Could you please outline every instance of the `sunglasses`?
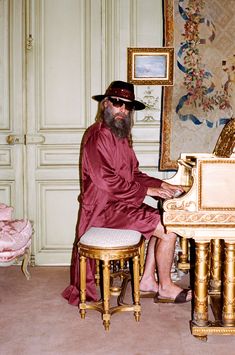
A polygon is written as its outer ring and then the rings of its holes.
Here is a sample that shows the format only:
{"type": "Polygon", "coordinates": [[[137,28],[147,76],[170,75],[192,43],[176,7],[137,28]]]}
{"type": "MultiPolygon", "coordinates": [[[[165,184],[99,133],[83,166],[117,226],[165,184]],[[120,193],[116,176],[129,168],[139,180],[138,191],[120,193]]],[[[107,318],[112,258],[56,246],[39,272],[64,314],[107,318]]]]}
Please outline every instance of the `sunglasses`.
{"type": "Polygon", "coordinates": [[[125,105],[125,109],[129,111],[135,110],[134,109],[134,103],[132,102],[122,100],[118,98],[116,98],[108,97],[108,100],[112,103],[114,107],[119,108],[123,106],[124,103],[125,105]]]}

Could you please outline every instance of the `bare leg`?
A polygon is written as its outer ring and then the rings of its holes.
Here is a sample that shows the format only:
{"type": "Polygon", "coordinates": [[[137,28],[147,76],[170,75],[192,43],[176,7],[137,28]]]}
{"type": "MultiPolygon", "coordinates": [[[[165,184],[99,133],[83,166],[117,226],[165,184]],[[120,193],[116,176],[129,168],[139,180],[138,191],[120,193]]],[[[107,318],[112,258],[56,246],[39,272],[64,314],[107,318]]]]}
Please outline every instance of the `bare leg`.
{"type": "Polygon", "coordinates": [[[162,238],[166,237],[165,231],[163,226],[161,222],[159,222],[154,232],[152,237],[150,239],[148,244],[148,248],[145,262],[144,273],[141,280],[140,285],[140,290],[143,291],[151,291],[158,292],[158,284],[156,280],[156,250],[157,242],[158,238],[162,238]]]}
{"type": "MultiPolygon", "coordinates": [[[[156,246],[156,257],[158,274],[159,282],[159,295],[163,297],[175,298],[179,293],[182,289],[171,281],[171,269],[172,265],[175,246],[176,236],[174,233],[167,234],[168,238],[159,239],[156,246]]],[[[186,299],[189,300],[192,298],[191,291],[188,294],[186,299]]]]}
{"type": "Polygon", "coordinates": [[[157,238],[152,236],[150,240],[149,240],[147,253],[145,263],[144,273],[141,280],[140,285],[140,290],[143,291],[151,291],[158,292],[158,283],[156,282],[155,273],[156,268],[155,249],[157,238]]]}
{"type": "MultiPolygon", "coordinates": [[[[171,269],[173,261],[176,237],[175,233],[166,233],[163,226],[160,221],[154,233],[155,239],[153,236],[150,240],[147,253],[144,273],[140,285],[140,289],[143,291],[152,291],[159,292],[159,295],[163,297],[175,298],[179,293],[182,289],[171,281],[171,269]],[[158,272],[159,285],[156,283],[155,275],[156,265],[158,272]]],[[[191,292],[189,292],[186,299],[191,299],[191,292]]]]}

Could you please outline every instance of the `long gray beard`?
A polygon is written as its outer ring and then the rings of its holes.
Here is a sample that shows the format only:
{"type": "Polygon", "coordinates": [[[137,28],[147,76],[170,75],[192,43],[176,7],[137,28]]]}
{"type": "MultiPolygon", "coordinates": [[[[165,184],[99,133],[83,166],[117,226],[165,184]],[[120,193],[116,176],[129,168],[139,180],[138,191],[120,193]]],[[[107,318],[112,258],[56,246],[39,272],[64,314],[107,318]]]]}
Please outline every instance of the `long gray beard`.
{"type": "Polygon", "coordinates": [[[131,132],[132,120],[131,113],[127,113],[129,114],[127,115],[123,113],[118,113],[114,115],[112,113],[110,109],[106,108],[104,111],[104,121],[106,124],[114,134],[115,135],[119,138],[125,138],[129,137],[131,132]],[[122,116],[122,119],[114,119],[118,116],[122,116]]]}

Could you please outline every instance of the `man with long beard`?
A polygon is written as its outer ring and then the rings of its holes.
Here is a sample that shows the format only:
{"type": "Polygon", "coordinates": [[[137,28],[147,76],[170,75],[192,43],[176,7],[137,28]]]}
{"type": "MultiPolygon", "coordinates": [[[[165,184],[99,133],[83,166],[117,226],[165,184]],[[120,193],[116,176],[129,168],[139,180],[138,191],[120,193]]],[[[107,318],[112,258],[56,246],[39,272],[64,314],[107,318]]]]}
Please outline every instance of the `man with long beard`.
{"type": "MultiPolygon", "coordinates": [[[[80,199],[81,205],[77,226],[77,234],[74,246],[71,268],[71,284],[64,290],[63,295],[71,304],[75,305],[79,304],[79,279],[77,243],[81,236],[91,227],[100,227],[135,230],[140,232],[145,238],[149,240],[144,272],[140,284],[141,295],[152,293],[156,295],[155,302],[167,302],[182,303],[191,300],[191,291],[181,288],[171,281],[171,268],[173,260],[176,236],[174,233],[166,233],[165,229],[161,222],[159,211],[143,203],[144,199],[147,195],[162,199],[174,197],[176,191],[184,192],[182,187],[172,185],[142,173],[138,168],[139,164],[130,143],[131,139],[131,130],[134,111],[144,109],[145,105],[135,99],[133,85],[122,81],[113,81],[107,89],[104,95],[92,96],[96,101],[100,102],[96,123],[89,127],[84,136],[82,148],[82,187],[80,199]],[[158,282],[154,274],[157,269],[158,282]]],[[[94,276],[95,268],[94,261],[87,260],[87,300],[97,300],[94,276]]]]}

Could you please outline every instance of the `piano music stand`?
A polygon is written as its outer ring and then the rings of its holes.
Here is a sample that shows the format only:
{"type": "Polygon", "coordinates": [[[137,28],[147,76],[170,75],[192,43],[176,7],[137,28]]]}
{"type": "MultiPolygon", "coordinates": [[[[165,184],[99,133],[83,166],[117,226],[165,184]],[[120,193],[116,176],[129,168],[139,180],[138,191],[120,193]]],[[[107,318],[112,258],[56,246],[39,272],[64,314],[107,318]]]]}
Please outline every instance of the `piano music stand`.
{"type": "Polygon", "coordinates": [[[230,157],[234,151],[235,145],[235,118],[233,118],[229,120],[229,121],[224,127],[219,137],[213,152],[213,154],[219,157],[230,157]]]}

